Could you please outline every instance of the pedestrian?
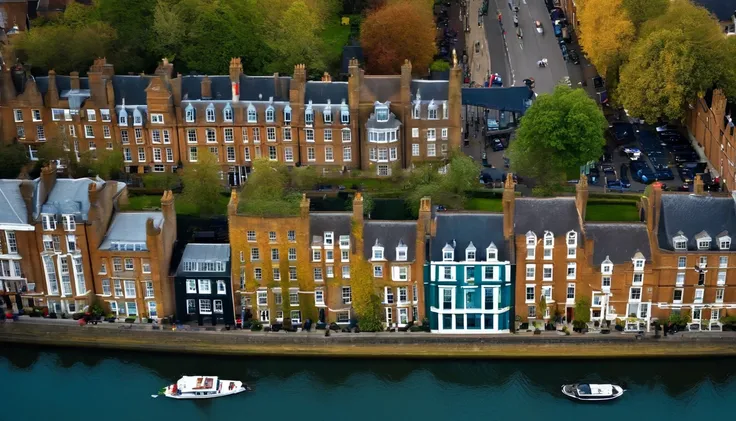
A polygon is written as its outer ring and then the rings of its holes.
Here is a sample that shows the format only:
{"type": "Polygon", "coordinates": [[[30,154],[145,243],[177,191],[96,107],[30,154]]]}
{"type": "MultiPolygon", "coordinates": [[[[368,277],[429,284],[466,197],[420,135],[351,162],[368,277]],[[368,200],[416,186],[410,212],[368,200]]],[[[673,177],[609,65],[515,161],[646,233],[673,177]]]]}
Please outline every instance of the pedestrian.
{"type": "Polygon", "coordinates": [[[518,16],[514,15],[513,22],[514,22],[514,26],[517,27],[519,26],[519,23],[518,16]]]}
{"type": "Polygon", "coordinates": [[[499,24],[502,24],[502,14],[499,9],[497,17],[498,19],[499,24]]]}

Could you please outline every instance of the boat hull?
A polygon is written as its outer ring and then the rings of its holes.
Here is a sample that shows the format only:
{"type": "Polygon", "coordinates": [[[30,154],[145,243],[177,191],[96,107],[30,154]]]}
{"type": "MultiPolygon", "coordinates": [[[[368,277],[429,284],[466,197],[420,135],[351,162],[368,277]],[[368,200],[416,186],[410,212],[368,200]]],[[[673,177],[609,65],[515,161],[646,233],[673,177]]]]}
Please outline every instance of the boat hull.
{"type": "Polygon", "coordinates": [[[562,393],[568,397],[574,400],[584,402],[588,401],[593,402],[598,402],[609,401],[614,400],[622,396],[625,390],[619,386],[612,385],[613,393],[610,395],[606,395],[596,396],[592,395],[588,396],[581,396],[576,393],[576,385],[563,385],[561,389],[562,393]]]}
{"type": "Polygon", "coordinates": [[[210,393],[198,395],[194,393],[175,393],[175,385],[171,385],[165,388],[163,395],[168,398],[184,400],[187,399],[212,399],[241,393],[249,390],[249,388],[241,382],[239,381],[220,380],[221,386],[219,391],[210,393]]]}

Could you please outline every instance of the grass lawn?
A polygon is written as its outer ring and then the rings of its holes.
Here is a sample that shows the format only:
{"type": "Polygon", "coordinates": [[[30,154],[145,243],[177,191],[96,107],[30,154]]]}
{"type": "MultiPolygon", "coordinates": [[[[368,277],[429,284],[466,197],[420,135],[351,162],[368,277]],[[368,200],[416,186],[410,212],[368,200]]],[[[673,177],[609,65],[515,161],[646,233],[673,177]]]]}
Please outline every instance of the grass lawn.
{"type": "Polygon", "coordinates": [[[503,212],[502,199],[472,198],[467,201],[465,206],[466,210],[486,211],[491,212],[503,212]]]}
{"type": "MultiPolygon", "coordinates": [[[[129,204],[123,210],[136,211],[140,211],[145,209],[160,208],[160,203],[161,197],[157,195],[141,195],[129,197],[129,204]]],[[[176,213],[182,215],[199,215],[196,206],[182,199],[180,195],[175,195],[175,205],[176,213]]],[[[217,214],[225,215],[227,211],[227,205],[230,197],[221,195],[218,201],[217,214]]]]}
{"type": "Polygon", "coordinates": [[[335,186],[342,185],[349,189],[354,185],[364,191],[391,192],[401,189],[401,182],[397,182],[390,179],[384,178],[358,177],[347,177],[343,178],[332,178],[324,180],[320,183],[335,186]]]}
{"type": "MultiPolygon", "coordinates": [[[[339,65],[341,61],[343,47],[348,43],[350,35],[350,25],[342,26],[340,16],[327,21],[321,35],[324,42],[324,50],[326,62],[328,65],[333,64],[339,65]]],[[[353,16],[350,16],[352,22],[353,16]]]]}
{"type": "Polygon", "coordinates": [[[591,222],[628,221],[639,222],[639,212],[635,203],[629,204],[612,203],[610,204],[588,204],[586,211],[586,220],[591,222]]]}

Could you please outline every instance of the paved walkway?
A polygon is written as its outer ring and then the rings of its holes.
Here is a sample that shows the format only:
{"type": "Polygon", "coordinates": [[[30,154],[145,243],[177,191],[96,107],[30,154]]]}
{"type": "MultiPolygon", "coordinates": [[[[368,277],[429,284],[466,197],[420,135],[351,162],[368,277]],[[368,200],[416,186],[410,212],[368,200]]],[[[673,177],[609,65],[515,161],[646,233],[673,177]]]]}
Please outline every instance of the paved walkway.
{"type": "MultiPolygon", "coordinates": [[[[489,54],[489,47],[485,32],[485,19],[477,17],[484,0],[466,0],[467,7],[465,11],[469,24],[470,31],[465,33],[465,44],[467,47],[471,72],[471,82],[483,86],[484,82],[487,81],[491,71],[491,60],[489,54]]],[[[489,14],[492,13],[489,9],[489,14]]]]}

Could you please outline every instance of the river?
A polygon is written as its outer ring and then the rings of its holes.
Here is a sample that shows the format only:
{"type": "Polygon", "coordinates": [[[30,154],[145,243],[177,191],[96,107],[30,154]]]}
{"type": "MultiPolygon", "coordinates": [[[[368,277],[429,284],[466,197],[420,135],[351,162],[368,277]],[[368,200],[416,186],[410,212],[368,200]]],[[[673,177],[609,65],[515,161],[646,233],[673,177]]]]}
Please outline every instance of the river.
{"type": "Polygon", "coordinates": [[[518,420],[553,419],[562,416],[572,420],[586,419],[600,421],[630,419],[661,420],[728,419],[733,416],[736,393],[736,365],[734,360],[517,361],[434,361],[234,358],[153,354],[71,349],[49,350],[6,344],[0,350],[0,375],[4,391],[0,400],[0,420],[15,420],[37,418],[60,420],[99,419],[108,421],[167,420],[323,420],[497,420],[506,417],[518,420]],[[254,388],[254,392],[207,401],[180,401],[151,397],[159,388],[176,380],[182,374],[206,374],[247,381],[254,388]],[[625,383],[628,391],[620,400],[603,404],[577,403],[565,399],[559,392],[560,384],[580,380],[625,383]]]}

